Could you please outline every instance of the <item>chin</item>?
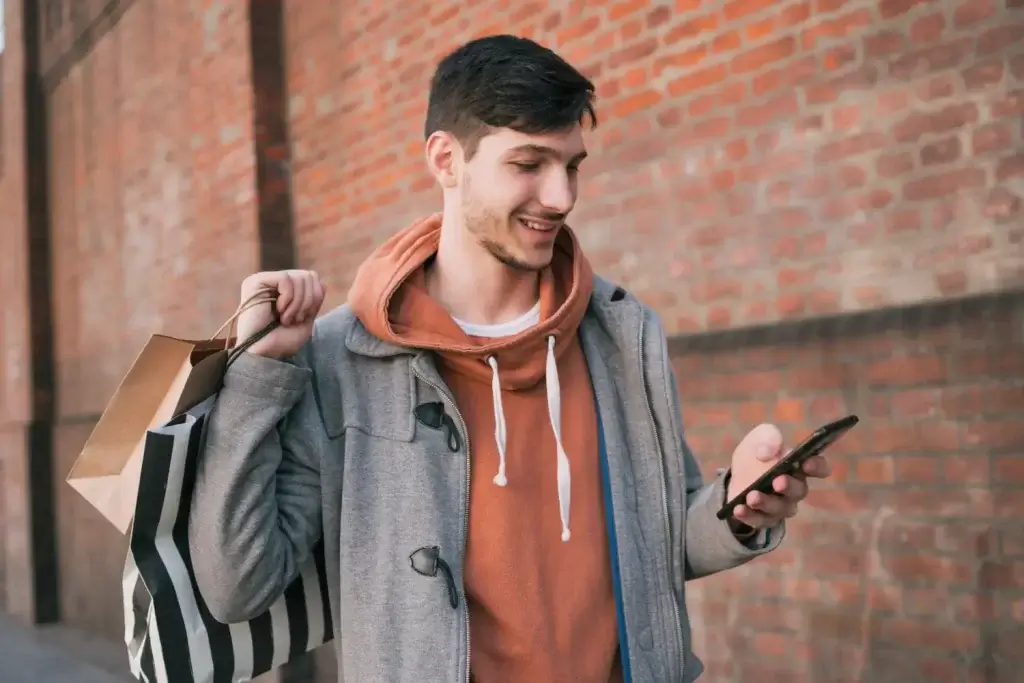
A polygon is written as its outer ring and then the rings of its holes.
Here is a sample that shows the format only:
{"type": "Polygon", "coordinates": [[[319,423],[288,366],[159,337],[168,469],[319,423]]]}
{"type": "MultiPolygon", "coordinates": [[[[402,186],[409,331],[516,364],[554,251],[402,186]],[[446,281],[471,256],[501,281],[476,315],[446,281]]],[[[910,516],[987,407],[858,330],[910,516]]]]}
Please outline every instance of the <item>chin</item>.
{"type": "Polygon", "coordinates": [[[495,258],[508,267],[521,271],[534,272],[547,268],[551,263],[553,256],[553,249],[548,249],[539,254],[535,249],[532,253],[521,249],[513,250],[492,244],[487,246],[490,252],[495,258]]]}

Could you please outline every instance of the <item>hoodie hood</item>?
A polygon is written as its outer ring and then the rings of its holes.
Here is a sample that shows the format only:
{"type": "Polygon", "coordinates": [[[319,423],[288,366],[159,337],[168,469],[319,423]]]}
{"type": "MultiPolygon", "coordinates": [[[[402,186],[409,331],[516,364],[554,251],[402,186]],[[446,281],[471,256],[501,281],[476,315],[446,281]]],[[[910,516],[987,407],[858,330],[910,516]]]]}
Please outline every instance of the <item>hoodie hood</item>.
{"type": "Polygon", "coordinates": [[[554,344],[554,355],[558,359],[575,340],[576,330],[586,311],[593,285],[593,272],[570,228],[564,226],[556,240],[551,264],[540,273],[540,322],[519,334],[495,340],[468,336],[446,310],[427,293],[424,266],[436,253],[440,242],[441,215],[435,214],[396,234],[376,250],[359,268],[349,295],[349,302],[355,314],[370,333],[381,339],[403,347],[436,351],[446,365],[459,372],[487,382],[493,378],[492,365],[496,363],[500,370],[500,387],[506,390],[526,389],[536,385],[545,377],[549,344],[554,344]]]}
{"type": "MultiPolygon", "coordinates": [[[[532,388],[545,382],[547,411],[555,441],[558,503],[563,541],[569,541],[570,465],[563,441],[559,360],[577,344],[576,333],[587,308],[593,286],[593,273],[571,229],[563,227],[557,236],[551,264],[540,273],[539,323],[511,337],[492,339],[468,336],[446,310],[427,293],[424,266],[437,252],[440,243],[441,215],[437,213],[401,231],[378,248],[359,268],[348,299],[355,314],[372,335],[401,347],[436,351],[442,364],[454,372],[481,382],[489,382],[494,416],[494,441],[498,458],[498,471],[493,480],[497,486],[507,486],[506,465],[508,426],[501,393],[532,388]]],[[[522,440],[530,430],[523,430],[513,437],[522,440]]]]}

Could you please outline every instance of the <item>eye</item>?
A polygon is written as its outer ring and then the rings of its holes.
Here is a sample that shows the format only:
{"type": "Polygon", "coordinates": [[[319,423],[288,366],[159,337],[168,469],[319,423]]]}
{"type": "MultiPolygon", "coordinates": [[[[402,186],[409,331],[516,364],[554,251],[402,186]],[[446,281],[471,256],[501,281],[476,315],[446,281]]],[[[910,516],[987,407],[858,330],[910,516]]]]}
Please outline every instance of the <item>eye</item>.
{"type": "Polygon", "coordinates": [[[526,172],[533,172],[539,169],[540,165],[535,162],[524,162],[518,161],[511,163],[520,170],[526,172]]]}

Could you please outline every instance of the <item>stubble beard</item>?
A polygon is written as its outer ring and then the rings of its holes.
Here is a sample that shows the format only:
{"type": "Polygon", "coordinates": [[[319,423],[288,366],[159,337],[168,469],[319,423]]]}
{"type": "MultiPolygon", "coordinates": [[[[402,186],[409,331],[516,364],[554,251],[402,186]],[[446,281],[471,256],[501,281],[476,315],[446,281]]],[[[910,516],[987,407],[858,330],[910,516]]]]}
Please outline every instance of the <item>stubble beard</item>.
{"type": "Polygon", "coordinates": [[[547,267],[547,263],[539,265],[526,262],[516,257],[500,239],[501,234],[507,235],[509,241],[513,241],[511,218],[497,215],[475,206],[473,202],[467,200],[463,206],[463,216],[467,230],[477,239],[478,243],[486,249],[489,254],[504,265],[516,270],[526,272],[537,272],[547,267]]]}

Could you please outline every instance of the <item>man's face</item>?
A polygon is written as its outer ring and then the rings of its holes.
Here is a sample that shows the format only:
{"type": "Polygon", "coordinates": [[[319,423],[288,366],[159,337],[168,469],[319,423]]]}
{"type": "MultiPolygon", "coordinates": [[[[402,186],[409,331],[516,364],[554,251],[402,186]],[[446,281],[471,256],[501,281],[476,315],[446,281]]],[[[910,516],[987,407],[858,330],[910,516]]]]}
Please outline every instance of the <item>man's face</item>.
{"type": "Polygon", "coordinates": [[[508,129],[501,129],[482,138],[473,157],[464,165],[459,184],[460,203],[466,228],[492,255],[508,266],[523,270],[544,269],[551,262],[555,239],[576,202],[578,168],[586,154],[581,127],[575,127],[561,132],[531,136],[508,129]]]}

